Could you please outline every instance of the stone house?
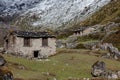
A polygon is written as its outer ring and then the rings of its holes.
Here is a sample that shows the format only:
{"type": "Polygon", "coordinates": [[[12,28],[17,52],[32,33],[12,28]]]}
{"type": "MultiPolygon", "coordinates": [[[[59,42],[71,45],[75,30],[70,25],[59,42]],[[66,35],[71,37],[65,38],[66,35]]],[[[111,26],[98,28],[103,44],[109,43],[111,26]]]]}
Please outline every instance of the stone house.
{"type": "Polygon", "coordinates": [[[72,35],[79,36],[83,36],[88,35],[92,33],[93,33],[93,32],[95,29],[91,27],[82,27],[78,29],[73,31],[75,33],[72,35]]]}
{"type": "Polygon", "coordinates": [[[9,32],[4,39],[4,48],[7,53],[11,53],[15,55],[20,56],[32,58],[42,58],[44,56],[50,56],[55,54],[56,52],[56,37],[53,35],[48,34],[50,33],[44,32],[35,32],[19,31],[11,31],[13,32],[9,32]]]}
{"type": "Polygon", "coordinates": [[[84,27],[82,27],[73,31],[75,36],[82,36],[83,35],[83,31],[87,28],[84,27]]]}

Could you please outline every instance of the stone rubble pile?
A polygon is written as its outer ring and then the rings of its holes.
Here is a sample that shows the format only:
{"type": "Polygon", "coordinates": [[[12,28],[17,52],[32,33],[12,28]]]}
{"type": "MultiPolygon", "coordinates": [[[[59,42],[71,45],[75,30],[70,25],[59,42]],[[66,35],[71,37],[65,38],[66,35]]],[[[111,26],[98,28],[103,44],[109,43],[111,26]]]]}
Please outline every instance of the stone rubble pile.
{"type": "Polygon", "coordinates": [[[91,73],[93,77],[100,77],[108,79],[119,79],[120,77],[120,71],[115,71],[107,70],[106,67],[105,63],[102,61],[99,61],[95,62],[92,66],[92,72],[91,73]]]}

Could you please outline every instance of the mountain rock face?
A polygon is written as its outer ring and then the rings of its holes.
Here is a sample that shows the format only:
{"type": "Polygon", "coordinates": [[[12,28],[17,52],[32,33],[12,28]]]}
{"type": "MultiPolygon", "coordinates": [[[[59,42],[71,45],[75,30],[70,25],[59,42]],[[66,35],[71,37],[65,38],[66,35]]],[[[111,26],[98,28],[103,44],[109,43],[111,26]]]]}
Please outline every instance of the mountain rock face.
{"type": "Polygon", "coordinates": [[[0,0],[0,15],[5,16],[13,16],[15,14],[19,13],[23,11],[25,11],[31,8],[35,7],[36,3],[37,4],[42,0],[0,0]]]}
{"type": "Polygon", "coordinates": [[[4,17],[8,16],[9,17],[13,17],[17,14],[19,14],[20,19],[15,22],[17,24],[22,24],[23,21],[29,21],[29,24],[33,26],[49,27],[53,29],[57,29],[58,27],[62,27],[66,28],[66,26],[72,26],[78,24],[78,23],[86,18],[99,9],[105,5],[112,0],[0,0],[0,17],[4,18],[4,17]],[[26,20],[26,19],[30,19],[31,20],[26,20]]]}

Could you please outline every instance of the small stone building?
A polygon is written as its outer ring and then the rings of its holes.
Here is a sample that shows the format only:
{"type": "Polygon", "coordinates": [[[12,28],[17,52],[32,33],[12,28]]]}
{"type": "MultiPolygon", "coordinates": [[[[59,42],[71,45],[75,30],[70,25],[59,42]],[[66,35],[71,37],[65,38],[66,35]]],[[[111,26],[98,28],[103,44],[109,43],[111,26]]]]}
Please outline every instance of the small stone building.
{"type": "Polygon", "coordinates": [[[74,35],[77,36],[82,36],[84,31],[86,28],[85,27],[81,27],[81,28],[74,30],[74,35]]]}
{"type": "Polygon", "coordinates": [[[42,58],[43,56],[47,56],[54,55],[56,52],[56,37],[53,35],[48,34],[50,33],[44,32],[35,32],[19,31],[13,31],[8,33],[4,39],[4,48],[7,53],[11,53],[18,56],[21,56],[33,58],[42,58]]]}
{"type": "Polygon", "coordinates": [[[83,36],[93,33],[93,32],[95,29],[91,27],[82,27],[76,30],[74,30],[74,34],[72,35],[79,36],[83,36]]]}

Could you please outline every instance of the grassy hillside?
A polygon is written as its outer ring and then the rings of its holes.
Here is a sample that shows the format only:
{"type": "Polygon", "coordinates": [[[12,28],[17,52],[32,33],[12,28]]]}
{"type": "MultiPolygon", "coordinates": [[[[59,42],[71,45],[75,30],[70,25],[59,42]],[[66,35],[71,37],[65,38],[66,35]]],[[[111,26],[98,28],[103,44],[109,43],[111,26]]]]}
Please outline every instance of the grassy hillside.
{"type": "MultiPolygon", "coordinates": [[[[120,0],[111,0],[111,2],[107,5],[106,5],[90,17],[86,20],[80,23],[81,26],[92,26],[98,24],[106,24],[110,22],[120,23],[120,0]]],[[[118,26],[118,28],[112,30],[118,30],[118,32],[117,32],[113,34],[112,34],[104,40],[104,42],[113,43],[113,45],[120,49],[120,26],[118,26]]],[[[101,32],[100,34],[102,34],[101,32]]]]}
{"type": "MultiPolygon", "coordinates": [[[[103,24],[105,25],[110,22],[120,23],[120,0],[111,0],[111,2],[103,7],[90,17],[84,21],[80,23],[80,24],[73,27],[72,28],[73,30],[82,26],[92,26],[98,24],[103,24]]],[[[118,32],[113,34],[112,34],[104,40],[104,42],[113,43],[113,45],[120,49],[120,28],[119,28],[120,26],[119,26],[115,29],[110,29],[113,30],[118,30],[118,32]]],[[[79,37],[81,38],[77,41],[81,42],[82,39],[82,41],[89,40],[98,40],[102,39],[105,35],[102,31],[101,33],[91,34],[93,35],[88,35],[88,37],[84,36],[85,37],[79,37]]]]}
{"type": "Polygon", "coordinates": [[[109,22],[116,22],[116,23],[120,22],[120,0],[111,0],[111,2],[107,5],[106,5],[94,14],[86,20],[82,22],[81,21],[81,26],[86,26],[90,25],[91,27],[91,25],[100,24],[105,24],[109,22]]]}
{"type": "Polygon", "coordinates": [[[112,34],[104,40],[104,42],[111,43],[113,43],[114,47],[115,45],[120,51],[120,27],[119,27],[117,32],[113,34],[112,34]]]}
{"type": "Polygon", "coordinates": [[[9,62],[8,65],[11,70],[12,70],[15,77],[16,78],[18,78],[22,80],[53,80],[53,78],[56,78],[58,80],[68,80],[70,78],[83,78],[85,77],[90,78],[92,77],[90,73],[91,73],[91,68],[92,64],[96,62],[97,60],[101,60],[105,62],[108,69],[115,70],[120,70],[120,62],[112,60],[100,58],[94,55],[98,55],[104,53],[104,52],[99,51],[101,52],[92,51],[93,55],[87,54],[91,52],[91,51],[85,50],[81,50],[73,49],[75,50],[69,49],[60,49],[62,50],[58,50],[58,54],[50,58],[49,61],[44,61],[46,60],[41,61],[27,60],[22,58],[18,58],[8,55],[3,55],[8,62],[9,62]],[[17,67],[21,67],[19,66],[24,66],[24,69],[17,67]]]}

